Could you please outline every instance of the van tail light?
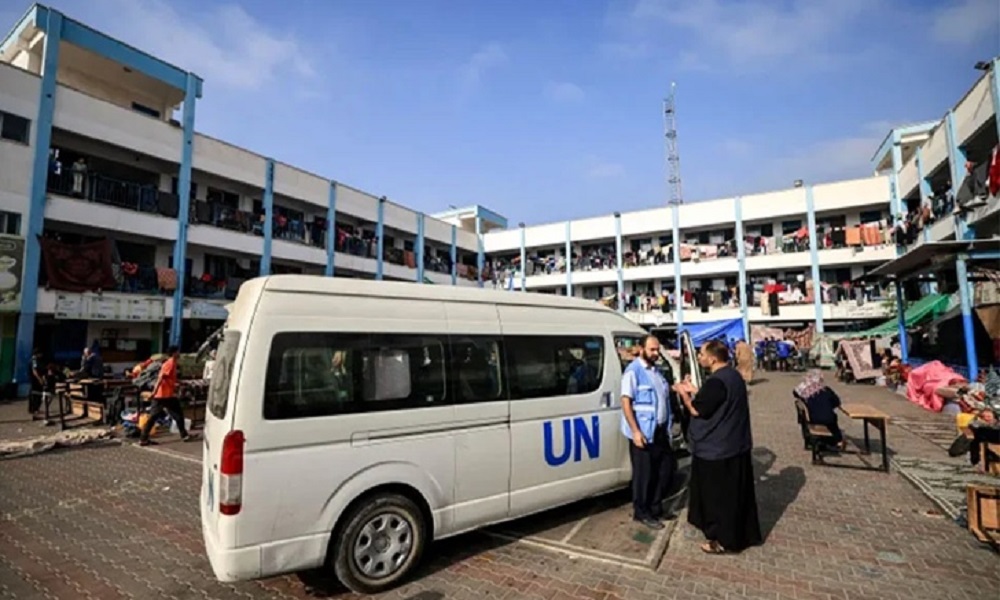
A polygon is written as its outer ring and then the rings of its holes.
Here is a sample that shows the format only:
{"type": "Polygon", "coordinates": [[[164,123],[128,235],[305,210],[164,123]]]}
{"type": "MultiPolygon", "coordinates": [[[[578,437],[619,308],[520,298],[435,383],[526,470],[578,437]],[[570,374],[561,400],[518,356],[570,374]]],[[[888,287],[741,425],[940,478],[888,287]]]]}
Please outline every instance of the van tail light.
{"type": "Polygon", "coordinates": [[[243,432],[239,430],[234,430],[227,433],[223,441],[220,469],[219,500],[219,511],[221,515],[235,516],[240,512],[242,505],[242,478],[244,466],[244,454],[245,438],[243,432]]]}

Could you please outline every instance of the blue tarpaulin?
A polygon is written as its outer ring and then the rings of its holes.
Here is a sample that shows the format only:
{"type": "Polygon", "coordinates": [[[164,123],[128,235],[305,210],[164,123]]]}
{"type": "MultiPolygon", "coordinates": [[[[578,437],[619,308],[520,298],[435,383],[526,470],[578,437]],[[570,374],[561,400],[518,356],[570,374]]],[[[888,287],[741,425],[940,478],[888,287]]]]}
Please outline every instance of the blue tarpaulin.
{"type": "Polygon", "coordinates": [[[720,339],[725,340],[728,344],[732,340],[745,340],[743,323],[741,318],[732,319],[690,324],[686,324],[677,331],[682,332],[687,331],[695,347],[698,347],[708,341],[715,339],[720,339]]]}

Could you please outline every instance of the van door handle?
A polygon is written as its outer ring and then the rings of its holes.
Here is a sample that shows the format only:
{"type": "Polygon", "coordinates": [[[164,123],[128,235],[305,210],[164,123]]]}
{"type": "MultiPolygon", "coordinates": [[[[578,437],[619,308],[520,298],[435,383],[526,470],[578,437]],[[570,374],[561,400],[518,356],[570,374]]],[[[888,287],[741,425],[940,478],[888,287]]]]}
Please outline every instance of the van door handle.
{"type": "Polygon", "coordinates": [[[601,405],[605,408],[610,408],[612,405],[612,392],[604,392],[602,395],[601,405]]]}

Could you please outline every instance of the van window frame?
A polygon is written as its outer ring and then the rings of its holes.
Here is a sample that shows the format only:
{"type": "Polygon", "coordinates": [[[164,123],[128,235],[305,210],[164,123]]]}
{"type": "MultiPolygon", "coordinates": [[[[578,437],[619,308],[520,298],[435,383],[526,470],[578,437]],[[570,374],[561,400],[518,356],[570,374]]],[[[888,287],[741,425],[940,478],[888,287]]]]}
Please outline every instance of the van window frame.
{"type": "Polygon", "coordinates": [[[216,418],[221,420],[225,418],[228,411],[229,397],[231,393],[236,360],[239,350],[241,335],[239,331],[233,330],[225,330],[218,342],[216,350],[215,362],[209,382],[208,396],[206,403],[206,410],[216,418]]]}
{"type": "MultiPolygon", "coordinates": [[[[265,368],[261,410],[262,417],[267,421],[283,421],[424,408],[501,401],[514,401],[577,396],[598,392],[605,384],[606,339],[604,333],[560,335],[493,335],[453,333],[397,333],[334,331],[283,331],[272,336],[265,368]],[[351,398],[349,407],[335,410],[332,402],[329,410],[304,410],[299,412],[282,409],[281,393],[292,394],[292,399],[283,406],[307,406],[295,390],[287,390],[289,383],[281,378],[288,361],[303,360],[301,352],[312,348],[336,348],[338,336],[346,345],[349,339],[365,339],[364,348],[373,347],[373,340],[387,338],[426,338],[436,340],[442,345],[444,396],[431,402],[418,402],[413,395],[404,399],[366,401],[360,396],[351,398]],[[563,355],[553,357],[552,364],[540,362],[532,366],[539,371],[559,367],[559,359],[565,355],[565,372],[557,375],[550,391],[561,390],[558,394],[519,393],[512,366],[518,366],[517,357],[510,354],[520,344],[539,344],[544,339],[563,355]],[[463,381],[461,362],[470,344],[479,348],[478,359],[486,358],[487,373],[493,373],[486,388],[481,375],[463,381]],[[583,391],[570,391],[578,368],[572,350],[577,347],[584,351],[582,359],[594,367],[583,391]],[[486,395],[468,395],[470,390],[481,391],[488,390],[486,395]],[[297,351],[299,358],[286,358],[297,351]]],[[[357,394],[366,380],[355,371],[351,373],[351,394],[357,394]]],[[[363,371],[365,367],[351,366],[363,371]]],[[[356,353],[360,347],[349,350],[356,353]]],[[[315,392],[322,395],[322,388],[315,392]]]]}

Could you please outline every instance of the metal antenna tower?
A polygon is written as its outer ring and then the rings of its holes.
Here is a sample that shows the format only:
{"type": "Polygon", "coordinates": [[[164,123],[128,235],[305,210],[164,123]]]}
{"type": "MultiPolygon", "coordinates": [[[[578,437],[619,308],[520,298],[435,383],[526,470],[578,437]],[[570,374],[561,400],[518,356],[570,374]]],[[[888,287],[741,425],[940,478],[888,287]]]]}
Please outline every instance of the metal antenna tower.
{"type": "Polygon", "coordinates": [[[668,182],[670,189],[670,195],[669,204],[683,204],[682,182],[680,171],[680,160],[678,152],[676,121],[675,97],[676,83],[672,82],[669,97],[663,101],[665,139],[668,169],[668,182]]]}

